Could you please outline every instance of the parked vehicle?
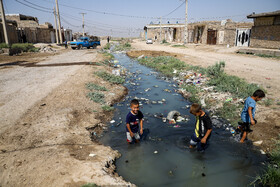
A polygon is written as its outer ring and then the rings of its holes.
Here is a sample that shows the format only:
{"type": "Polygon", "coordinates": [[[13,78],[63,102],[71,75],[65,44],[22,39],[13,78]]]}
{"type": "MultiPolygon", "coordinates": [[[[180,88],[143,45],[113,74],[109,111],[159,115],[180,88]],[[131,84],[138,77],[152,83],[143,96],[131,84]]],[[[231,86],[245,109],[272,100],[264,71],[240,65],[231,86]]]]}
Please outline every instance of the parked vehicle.
{"type": "Polygon", "coordinates": [[[148,40],[147,38],[146,44],[153,44],[153,41],[150,37],[148,40]]]}
{"type": "Polygon", "coordinates": [[[86,37],[82,37],[80,38],[76,41],[70,42],[70,45],[73,50],[76,49],[81,49],[83,47],[87,47],[89,49],[90,47],[95,48],[99,45],[100,45],[100,39],[97,37],[90,37],[92,38],[86,37]]]}

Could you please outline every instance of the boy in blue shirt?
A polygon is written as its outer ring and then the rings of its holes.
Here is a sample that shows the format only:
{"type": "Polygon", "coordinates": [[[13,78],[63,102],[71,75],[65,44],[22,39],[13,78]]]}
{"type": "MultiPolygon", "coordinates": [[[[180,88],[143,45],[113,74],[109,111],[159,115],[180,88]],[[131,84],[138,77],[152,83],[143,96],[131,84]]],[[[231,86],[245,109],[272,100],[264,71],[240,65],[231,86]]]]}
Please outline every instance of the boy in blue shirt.
{"type": "Polygon", "coordinates": [[[245,102],[244,107],[241,113],[242,126],[241,130],[243,135],[242,136],[240,142],[243,143],[246,138],[248,133],[252,131],[250,128],[250,125],[254,125],[258,122],[255,120],[256,102],[257,102],[261,100],[261,99],[265,97],[265,94],[261,89],[257,90],[253,93],[253,96],[247,98],[245,102]]]}
{"type": "Polygon", "coordinates": [[[143,132],[143,117],[144,117],[142,113],[139,109],[139,101],[135,99],[133,99],[130,104],[131,111],[127,114],[126,119],[126,126],[127,142],[130,144],[133,140],[134,137],[137,144],[138,143],[140,139],[139,130],[139,123],[140,125],[140,133],[142,136],[143,132]]]}

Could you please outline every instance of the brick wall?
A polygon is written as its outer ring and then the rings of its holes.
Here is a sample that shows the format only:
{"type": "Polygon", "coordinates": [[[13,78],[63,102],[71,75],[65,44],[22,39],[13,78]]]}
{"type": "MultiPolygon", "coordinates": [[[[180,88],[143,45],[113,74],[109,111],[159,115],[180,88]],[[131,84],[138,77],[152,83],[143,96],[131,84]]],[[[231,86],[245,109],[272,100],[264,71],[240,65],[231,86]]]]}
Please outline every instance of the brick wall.
{"type": "MultiPolygon", "coordinates": [[[[10,44],[15,43],[19,42],[18,41],[18,37],[16,29],[16,26],[8,24],[7,25],[7,30],[9,42],[10,44]]],[[[0,23],[0,43],[5,43],[4,33],[2,23],[0,23]]]]}
{"type": "Polygon", "coordinates": [[[280,48],[280,25],[272,25],[268,26],[253,26],[252,28],[251,35],[251,39],[250,46],[253,47],[254,47],[273,48],[278,49],[280,48]]]}

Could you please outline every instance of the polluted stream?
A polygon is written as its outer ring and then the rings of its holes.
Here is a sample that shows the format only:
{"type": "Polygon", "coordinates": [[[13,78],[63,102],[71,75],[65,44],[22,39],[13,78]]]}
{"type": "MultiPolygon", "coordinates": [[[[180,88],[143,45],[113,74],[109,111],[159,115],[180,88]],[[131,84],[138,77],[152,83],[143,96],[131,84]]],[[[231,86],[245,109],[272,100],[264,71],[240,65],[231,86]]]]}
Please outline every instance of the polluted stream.
{"type": "Polygon", "coordinates": [[[228,186],[226,187],[246,186],[250,184],[263,168],[263,164],[266,160],[266,156],[261,154],[259,149],[248,142],[243,144],[238,143],[228,130],[228,125],[223,119],[213,119],[213,129],[209,147],[202,153],[192,150],[188,148],[191,135],[194,133],[195,124],[195,117],[189,113],[189,106],[192,104],[176,92],[177,87],[176,83],[162,76],[151,69],[139,64],[136,60],[130,58],[124,54],[114,54],[115,58],[121,66],[127,69],[127,77],[124,85],[128,88],[129,92],[125,99],[114,106],[116,110],[113,118],[109,125],[108,131],[104,133],[100,140],[105,145],[107,145],[120,152],[122,156],[116,160],[116,172],[126,180],[138,186],[172,186],[176,187],[185,186],[228,186]],[[134,98],[140,99],[140,109],[144,115],[144,122],[143,124],[144,132],[139,144],[127,144],[125,124],[126,115],[130,112],[129,103],[134,98]],[[181,116],[187,120],[175,124],[171,124],[163,118],[167,116],[169,112],[175,110],[180,112],[181,116]]]}

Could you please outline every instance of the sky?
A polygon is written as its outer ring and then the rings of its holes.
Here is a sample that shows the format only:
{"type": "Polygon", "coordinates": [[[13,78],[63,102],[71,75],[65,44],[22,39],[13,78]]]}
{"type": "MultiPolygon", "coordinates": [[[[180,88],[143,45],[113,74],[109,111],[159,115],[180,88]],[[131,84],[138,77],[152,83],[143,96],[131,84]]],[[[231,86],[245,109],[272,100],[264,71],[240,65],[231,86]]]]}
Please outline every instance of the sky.
{"type": "MultiPolygon", "coordinates": [[[[85,32],[94,35],[100,36],[127,37],[137,37],[141,31],[143,31],[144,26],[152,22],[158,24],[160,20],[159,17],[162,17],[162,24],[179,22],[184,24],[185,10],[185,0],[58,0],[60,14],[62,27],[71,29],[75,32],[82,32],[82,13],[87,13],[84,15],[85,21],[85,32]]],[[[212,21],[228,19],[235,21],[249,22],[254,20],[245,17],[253,12],[258,13],[268,12],[280,10],[280,0],[188,0],[188,23],[203,21],[212,21]]],[[[22,14],[37,17],[40,24],[48,22],[54,25],[54,18],[53,9],[55,5],[55,0],[3,0],[4,8],[6,14],[22,14]]]]}

